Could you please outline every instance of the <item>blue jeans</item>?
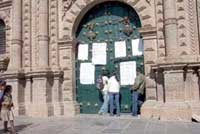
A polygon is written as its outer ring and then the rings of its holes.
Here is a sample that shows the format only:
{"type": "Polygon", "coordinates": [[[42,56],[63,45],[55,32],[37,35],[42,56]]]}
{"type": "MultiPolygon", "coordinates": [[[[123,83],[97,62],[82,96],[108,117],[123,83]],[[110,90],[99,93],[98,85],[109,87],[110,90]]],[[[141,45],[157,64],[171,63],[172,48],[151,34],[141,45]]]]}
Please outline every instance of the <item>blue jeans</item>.
{"type": "Polygon", "coordinates": [[[100,109],[99,112],[100,113],[107,113],[108,111],[108,110],[109,96],[108,93],[104,94],[103,98],[104,100],[103,104],[100,109]]]}
{"type": "Polygon", "coordinates": [[[138,106],[139,108],[142,104],[142,101],[139,101],[140,92],[139,94],[137,91],[133,91],[132,94],[132,114],[133,116],[137,116],[138,112],[138,106]]]}
{"type": "Polygon", "coordinates": [[[120,110],[119,97],[119,93],[109,93],[110,102],[109,100],[110,104],[110,114],[113,115],[114,113],[114,106],[116,106],[116,113],[118,117],[120,114],[120,110]]]}

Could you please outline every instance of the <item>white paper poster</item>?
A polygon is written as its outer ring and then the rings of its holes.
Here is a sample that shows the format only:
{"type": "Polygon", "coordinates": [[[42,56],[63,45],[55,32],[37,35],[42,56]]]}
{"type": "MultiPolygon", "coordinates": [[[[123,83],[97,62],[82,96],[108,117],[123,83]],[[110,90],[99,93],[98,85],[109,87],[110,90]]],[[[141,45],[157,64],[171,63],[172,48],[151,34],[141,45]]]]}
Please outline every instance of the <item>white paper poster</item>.
{"type": "Polygon", "coordinates": [[[126,57],[126,42],[124,41],[119,41],[115,42],[115,57],[117,58],[122,57],[126,57]]]}
{"type": "Polygon", "coordinates": [[[134,56],[138,56],[143,55],[143,51],[144,47],[143,49],[143,43],[142,39],[135,39],[133,40],[132,41],[132,55],[134,56]]]}
{"type": "Polygon", "coordinates": [[[78,60],[88,60],[88,44],[79,44],[78,49],[78,60]]]}
{"type": "Polygon", "coordinates": [[[136,75],[136,62],[134,61],[130,61],[126,62],[121,62],[120,65],[120,84],[123,85],[133,85],[135,81],[136,75]]]}
{"type": "Polygon", "coordinates": [[[80,83],[83,84],[94,84],[95,82],[95,66],[91,63],[81,63],[80,68],[80,83]]]}
{"type": "Polygon", "coordinates": [[[107,44],[105,43],[93,43],[92,48],[92,63],[95,65],[106,65],[107,57],[106,55],[108,54],[106,54],[107,44]]]}

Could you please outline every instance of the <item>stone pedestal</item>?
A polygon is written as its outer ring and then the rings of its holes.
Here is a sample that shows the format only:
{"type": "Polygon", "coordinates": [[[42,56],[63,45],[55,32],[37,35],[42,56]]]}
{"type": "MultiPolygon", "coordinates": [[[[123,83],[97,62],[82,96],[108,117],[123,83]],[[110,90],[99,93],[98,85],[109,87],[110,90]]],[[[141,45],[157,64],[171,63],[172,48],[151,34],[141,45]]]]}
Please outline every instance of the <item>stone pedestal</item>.
{"type": "Polygon", "coordinates": [[[157,103],[156,100],[148,100],[142,105],[141,110],[141,117],[147,119],[151,119],[152,118],[155,111],[154,107],[155,107],[157,103]]]}
{"type": "Polygon", "coordinates": [[[63,109],[63,113],[64,111],[63,116],[66,117],[74,117],[75,115],[80,113],[80,108],[79,104],[75,101],[65,101],[62,103],[63,109]]]}
{"type": "Polygon", "coordinates": [[[160,120],[161,112],[161,108],[164,104],[163,102],[159,102],[155,100],[150,100],[146,101],[142,106],[141,111],[141,117],[145,119],[155,119],[160,120]]]}
{"type": "Polygon", "coordinates": [[[198,101],[194,102],[188,102],[191,108],[192,114],[193,116],[194,114],[200,116],[200,101],[196,102],[198,101]]]}
{"type": "Polygon", "coordinates": [[[161,107],[160,118],[162,121],[182,121],[191,122],[191,111],[192,113],[190,105],[184,102],[168,102],[166,103],[161,107]]]}

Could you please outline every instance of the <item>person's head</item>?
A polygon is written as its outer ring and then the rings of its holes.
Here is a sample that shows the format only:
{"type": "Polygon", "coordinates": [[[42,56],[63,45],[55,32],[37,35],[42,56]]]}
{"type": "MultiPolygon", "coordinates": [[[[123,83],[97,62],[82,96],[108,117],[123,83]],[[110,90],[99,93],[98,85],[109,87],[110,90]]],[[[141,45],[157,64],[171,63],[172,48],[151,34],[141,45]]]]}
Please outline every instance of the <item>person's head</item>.
{"type": "Polygon", "coordinates": [[[107,70],[102,70],[102,75],[105,76],[109,76],[109,71],[107,70]]]}
{"type": "Polygon", "coordinates": [[[141,69],[139,68],[140,67],[136,68],[136,71],[137,75],[141,73],[141,69]]]}
{"type": "Polygon", "coordinates": [[[4,92],[5,93],[11,93],[12,91],[12,86],[10,85],[6,85],[4,92]]]}
{"type": "Polygon", "coordinates": [[[6,82],[4,80],[0,80],[0,91],[4,90],[6,86],[6,82]]]}
{"type": "Polygon", "coordinates": [[[119,81],[117,74],[115,71],[113,71],[110,76],[111,77],[115,77],[116,80],[119,81]]]}

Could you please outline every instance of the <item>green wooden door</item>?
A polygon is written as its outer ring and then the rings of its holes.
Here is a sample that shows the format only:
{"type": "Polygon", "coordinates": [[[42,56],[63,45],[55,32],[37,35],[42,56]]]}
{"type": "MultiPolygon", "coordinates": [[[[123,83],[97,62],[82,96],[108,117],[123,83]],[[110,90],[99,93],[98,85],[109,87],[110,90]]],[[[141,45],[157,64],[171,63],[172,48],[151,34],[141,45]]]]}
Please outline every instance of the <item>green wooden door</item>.
{"type": "MultiPolygon", "coordinates": [[[[140,38],[140,34],[137,29],[138,27],[142,27],[138,16],[136,12],[129,6],[119,2],[106,2],[96,6],[89,11],[85,16],[81,22],[77,31],[76,36],[80,44],[89,44],[88,59],[83,61],[76,59],[76,78],[77,96],[77,100],[80,105],[80,109],[81,113],[97,113],[102,103],[101,94],[96,88],[94,84],[81,84],[80,79],[80,67],[81,63],[90,62],[92,61],[92,47],[93,43],[97,43],[106,42],[107,44],[107,61],[106,65],[95,65],[95,81],[101,72],[102,68],[106,68],[107,70],[111,71],[115,70],[120,79],[120,68],[119,63],[126,61],[136,61],[138,66],[139,66],[143,69],[143,55],[139,56],[132,56],[132,49],[131,40],[134,39],[140,38]],[[117,41],[126,41],[126,56],[121,58],[115,58],[114,51],[115,51],[114,42],[117,41]]],[[[121,98],[121,112],[130,112],[131,104],[131,95],[129,90],[130,84],[125,86],[121,86],[120,90],[121,98]]],[[[77,52],[78,55],[78,49],[77,52]]]]}

